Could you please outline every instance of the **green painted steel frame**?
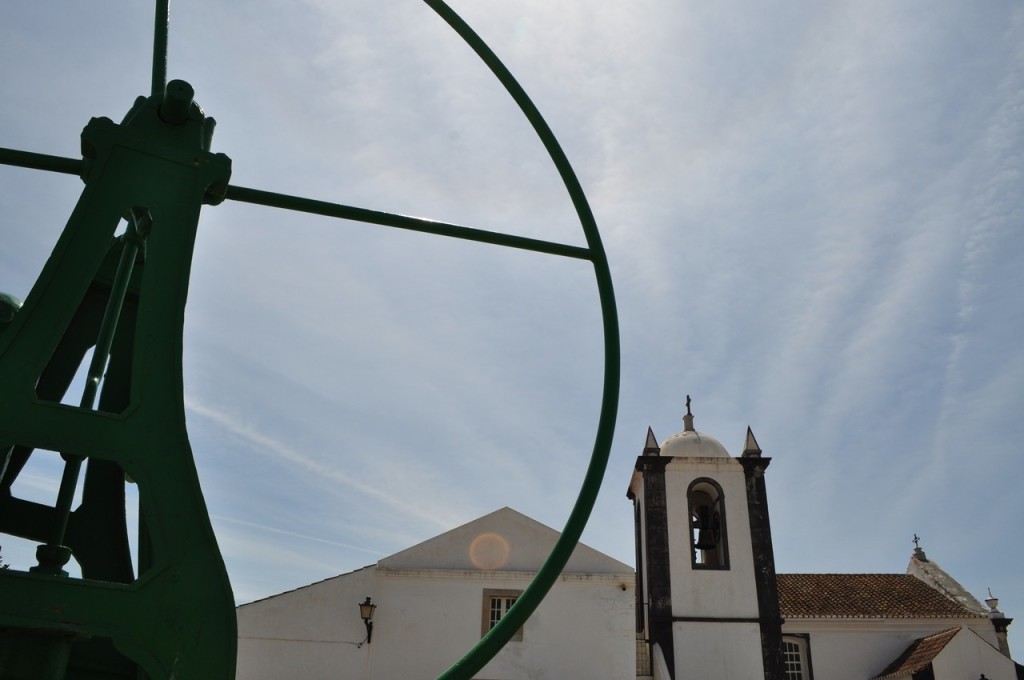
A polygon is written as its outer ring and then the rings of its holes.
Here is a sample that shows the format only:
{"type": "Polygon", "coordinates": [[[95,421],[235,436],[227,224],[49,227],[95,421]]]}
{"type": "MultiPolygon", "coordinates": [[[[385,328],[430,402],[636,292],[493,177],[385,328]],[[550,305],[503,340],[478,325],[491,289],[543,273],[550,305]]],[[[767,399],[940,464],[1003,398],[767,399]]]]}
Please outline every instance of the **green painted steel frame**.
{"type": "Polygon", "coordinates": [[[183,319],[193,248],[202,203],[216,202],[230,177],[230,158],[207,151],[209,122],[191,101],[190,88],[176,81],[167,90],[186,94],[185,119],[170,125],[161,116],[174,110],[175,97],[140,97],[122,124],[96,117],[82,131],[84,191],[39,278],[0,340],[0,452],[18,469],[33,451],[60,452],[66,465],[56,508],[11,497],[10,474],[4,477],[0,530],[44,543],[37,551],[39,565],[27,573],[6,569],[0,577],[1,676],[47,678],[80,677],[85,665],[99,663],[105,677],[200,678],[234,676],[236,633],[233,596],[201,491],[186,432],[181,371],[183,319]],[[91,405],[92,382],[80,407],[59,403],[85,350],[95,342],[97,355],[111,347],[110,366],[96,410],[91,405]],[[131,564],[124,522],[124,487],[126,475],[138,485],[143,538],[136,577],[131,564]],[[154,224],[145,240],[131,228],[121,238],[114,235],[122,219],[144,216],[154,224]],[[70,501],[82,460],[88,462],[82,506],[71,512],[70,501]],[[70,580],[61,568],[74,551],[84,578],[70,580]],[[71,670],[49,662],[59,656],[79,660],[71,670]],[[121,260],[112,276],[108,264],[121,260]]]}
{"type": "MultiPolygon", "coordinates": [[[[194,500],[145,503],[144,514],[153,527],[167,528],[163,512],[180,520],[185,514],[201,538],[199,550],[189,550],[180,538],[172,542],[186,553],[215,555],[216,566],[204,565],[206,575],[224,573],[189,451],[185,429],[180,368],[180,334],[194,232],[201,202],[216,203],[220,198],[447,236],[591,261],[601,302],[605,351],[602,404],[592,454],[577,499],[556,545],[522,596],[502,620],[439,678],[446,680],[468,680],[496,655],[535,610],[558,577],[579,540],[594,505],[609,458],[617,411],[620,369],[618,320],[610,271],[594,217],[572,167],[544,119],[516,80],[476,33],[441,0],[424,0],[476,53],[500,81],[532,125],[560,175],[581,222],[587,244],[586,248],[508,235],[463,226],[246,188],[226,184],[231,161],[207,151],[212,122],[204,137],[203,167],[220,167],[218,172],[197,181],[194,173],[184,182],[193,187],[185,213],[174,216],[168,197],[181,204],[184,195],[160,189],[146,201],[156,220],[191,225],[173,249],[177,264],[164,259],[162,267],[146,264],[153,287],[165,289],[158,297],[174,317],[168,335],[135,348],[139,355],[158,354],[169,371],[157,382],[176,387],[170,397],[149,395],[146,408],[131,408],[152,414],[150,423],[173,443],[164,455],[186,461],[173,473],[194,500]]],[[[167,672],[166,658],[181,660],[181,648],[191,648],[199,660],[174,669],[175,677],[232,677],[235,640],[216,635],[231,653],[222,655],[208,643],[201,652],[195,649],[196,625],[209,630],[210,617],[234,636],[233,607],[225,573],[207,583],[194,562],[165,555],[166,563],[132,585],[68,581],[14,572],[2,575],[18,585],[12,592],[0,578],[0,594],[11,595],[0,625],[22,620],[29,628],[44,629],[30,614],[59,593],[90,593],[69,599],[82,622],[62,629],[68,632],[121,635],[121,645],[152,674],[167,672]],[[177,635],[148,627],[136,616],[124,616],[140,608],[126,594],[149,590],[159,596],[139,599],[150,607],[175,617],[177,635]],[[195,599],[198,592],[218,603],[221,613],[182,617],[179,598],[195,599]],[[151,585],[162,578],[162,587],[151,585]]],[[[78,295],[94,274],[120,212],[140,202],[124,203],[124,186],[138,181],[139,169],[149,165],[149,190],[161,183],[152,181],[182,163],[162,149],[163,160],[155,166],[138,154],[132,164],[89,185],[88,174],[98,172],[95,157],[84,161],[0,148],[0,163],[84,176],[87,187],[36,287],[0,344],[0,359],[15,346],[21,328],[40,297],[47,294],[63,300],[65,317],[72,311],[64,287],[78,295]],[[101,190],[117,194],[105,202],[107,232],[94,230],[91,260],[79,267],[69,253],[79,247],[68,245],[82,229],[81,210],[101,190]]],[[[71,414],[67,407],[56,407],[56,429],[44,435],[38,429],[16,434],[0,424],[0,444],[29,443],[94,459],[116,461],[150,493],[169,488],[138,458],[138,441],[153,434],[130,424],[130,417],[111,418],[109,414],[71,414]],[[80,428],[100,430],[104,448],[82,444],[96,435],[80,428]],[[104,424],[84,425],[89,416],[104,424]]],[[[156,0],[152,91],[148,106],[159,106],[165,87],[168,20],[168,0],[156,0]]],[[[34,422],[32,411],[41,407],[37,400],[19,398],[10,392],[2,392],[0,407],[16,406],[18,416],[34,422]]],[[[96,124],[116,137],[118,131],[94,120],[82,135],[85,141],[96,124]]],[[[137,141],[122,145],[154,153],[151,143],[137,141]]],[[[44,358],[33,354],[29,364],[40,371],[44,358]]],[[[98,155],[106,159],[124,155],[111,151],[116,143],[98,155]]],[[[24,395],[27,383],[17,384],[16,394],[24,395]]],[[[17,383],[4,372],[4,385],[17,383]]],[[[34,380],[30,370],[20,382],[34,380]]],[[[146,328],[140,307],[140,330],[146,328]]],[[[140,97],[135,108],[147,106],[140,97]]]]}

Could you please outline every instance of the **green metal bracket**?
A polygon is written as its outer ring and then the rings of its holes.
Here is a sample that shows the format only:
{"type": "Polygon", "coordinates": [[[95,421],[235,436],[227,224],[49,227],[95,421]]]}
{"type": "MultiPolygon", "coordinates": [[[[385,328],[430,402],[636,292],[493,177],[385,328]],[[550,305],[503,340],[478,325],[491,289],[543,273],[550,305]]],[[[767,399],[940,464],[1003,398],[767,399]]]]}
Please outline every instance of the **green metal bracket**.
{"type": "Polygon", "coordinates": [[[585,248],[229,185],[231,159],[210,151],[214,124],[193,101],[193,89],[181,80],[165,83],[168,1],[156,0],[152,95],[138,98],[122,123],[93,118],[82,133],[82,160],[0,148],[0,163],[79,175],[87,184],[52,254],[24,303],[0,294],[0,532],[40,542],[37,566],[28,572],[0,570],[0,677],[13,679],[106,678],[234,678],[236,642],[235,615],[231,589],[205,507],[186,432],[181,371],[182,332],[190,266],[201,207],[228,199],[588,260],[593,264],[603,314],[605,347],[603,401],[590,464],[562,535],[534,580],[501,622],[441,678],[468,680],[492,658],[538,606],[568,561],[592,510],[609,457],[619,391],[619,339],[611,276],[597,227],[576,176],[545,121],[513,77],[477,35],[441,0],[424,0],[486,63],[529,119],[562,178],[580,220],[588,244],[585,248]],[[53,507],[14,498],[10,488],[30,456],[48,452],[66,461],[58,498],[53,507]],[[140,511],[140,554],[133,568],[125,520],[125,479],[138,484],[140,511]],[[60,403],[89,349],[94,349],[84,396],[77,407],[60,403]],[[63,567],[73,554],[81,567],[82,579],[70,579],[63,567]],[[83,464],[85,471],[82,504],[71,507],[83,464]],[[121,236],[116,232],[123,219],[129,225],[121,236]]]}
{"type": "Polygon", "coordinates": [[[7,570],[0,581],[0,674],[4,677],[74,677],[99,663],[106,677],[136,677],[135,664],[151,678],[232,677],[234,668],[235,624],[232,594],[200,490],[185,427],[181,377],[182,322],[193,246],[201,204],[219,202],[230,178],[230,159],[208,151],[212,123],[193,102],[189,85],[172,80],[165,95],[139,99],[120,125],[103,118],[93,119],[82,132],[84,192],[35,286],[0,338],[0,450],[6,452],[0,511],[0,530],[39,542],[38,565],[29,573],[7,570]],[[59,452],[66,461],[57,504],[51,508],[12,497],[11,483],[32,452],[59,452]],[[138,483],[141,519],[147,539],[136,576],[129,558],[124,514],[124,475],[138,483]],[[88,347],[95,346],[86,392],[79,408],[59,403],[88,347]],[[70,506],[82,462],[88,461],[82,506],[72,512],[70,506]],[[69,579],[62,568],[73,552],[81,566],[83,579],[69,579]],[[97,409],[93,407],[96,386],[110,361],[97,409]],[[114,233],[124,217],[131,225],[122,237],[114,233]],[[49,651],[19,652],[28,641],[49,651]],[[53,662],[64,657],[66,669],[53,662]]]}

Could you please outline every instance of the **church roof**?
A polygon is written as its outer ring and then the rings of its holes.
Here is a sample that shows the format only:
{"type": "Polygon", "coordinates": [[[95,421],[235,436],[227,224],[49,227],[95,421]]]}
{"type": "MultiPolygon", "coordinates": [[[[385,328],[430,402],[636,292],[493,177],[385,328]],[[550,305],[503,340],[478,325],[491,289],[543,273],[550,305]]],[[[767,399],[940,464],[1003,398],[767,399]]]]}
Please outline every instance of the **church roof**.
{"type": "MultiPolygon", "coordinates": [[[[691,400],[688,394],[686,400],[687,413],[683,416],[684,430],[673,435],[661,444],[659,455],[668,457],[703,458],[730,458],[728,451],[717,439],[707,434],[696,431],[694,427],[694,416],[690,410],[691,400]]],[[[657,443],[649,427],[644,454],[649,455],[657,450],[657,443]]]]}
{"type": "Polygon", "coordinates": [[[661,444],[660,455],[670,457],[703,458],[730,458],[728,451],[717,439],[707,434],[692,430],[685,430],[671,436],[661,444]]]}
{"type": "Polygon", "coordinates": [[[915,576],[900,574],[778,574],[777,579],[781,614],[785,618],[978,618],[982,616],[947,597],[915,576]]]}
{"type": "MultiPolygon", "coordinates": [[[[560,536],[559,532],[509,507],[504,507],[451,530],[379,560],[377,564],[378,570],[392,570],[415,569],[422,570],[501,571],[535,572],[540,569],[560,536]]],[[[582,543],[577,543],[563,573],[621,575],[634,573],[632,567],[582,543]]]]}
{"type": "Polygon", "coordinates": [[[912,676],[928,667],[954,637],[961,631],[962,627],[958,626],[919,639],[914,642],[895,660],[877,676],[871,680],[887,680],[912,676]]]}
{"type": "Polygon", "coordinates": [[[938,564],[927,557],[923,549],[916,547],[907,569],[907,573],[916,577],[927,583],[950,599],[959,603],[968,609],[982,615],[987,615],[990,611],[985,607],[955,579],[941,568],[938,564]]]}

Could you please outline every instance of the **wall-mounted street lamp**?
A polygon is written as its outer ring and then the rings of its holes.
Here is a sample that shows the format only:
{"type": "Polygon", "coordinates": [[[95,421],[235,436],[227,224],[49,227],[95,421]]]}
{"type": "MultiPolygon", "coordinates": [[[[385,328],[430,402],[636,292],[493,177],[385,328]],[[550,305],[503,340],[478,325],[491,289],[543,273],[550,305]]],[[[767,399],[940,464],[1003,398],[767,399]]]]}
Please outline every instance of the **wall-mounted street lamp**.
{"type": "Polygon", "coordinates": [[[369,644],[371,640],[373,624],[372,619],[377,605],[371,602],[371,598],[367,596],[364,602],[360,603],[359,606],[360,616],[364,622],[367,632],[367,636],[366,643],[369,644]]]}

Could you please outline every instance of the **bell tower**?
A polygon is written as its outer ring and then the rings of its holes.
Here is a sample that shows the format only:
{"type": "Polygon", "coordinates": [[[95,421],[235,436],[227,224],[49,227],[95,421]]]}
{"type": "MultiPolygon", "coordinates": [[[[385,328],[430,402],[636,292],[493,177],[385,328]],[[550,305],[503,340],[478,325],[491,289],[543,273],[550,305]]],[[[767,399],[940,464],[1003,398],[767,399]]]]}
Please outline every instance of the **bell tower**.
{"type": "Polygon", "coordinates": [[[672,678],[697,677],[784,679],[781,627],[764,473],[771,459],[764,457],[749,427],[742,454],[733,458],[717,439],[695,430],[689,395],[683,430],[659,444],[650,428],[642,454],[638,457],[627,495],[633,501],[637,544],[637,636],[648,643],[653,665],[662,665],[672,678]]]}

